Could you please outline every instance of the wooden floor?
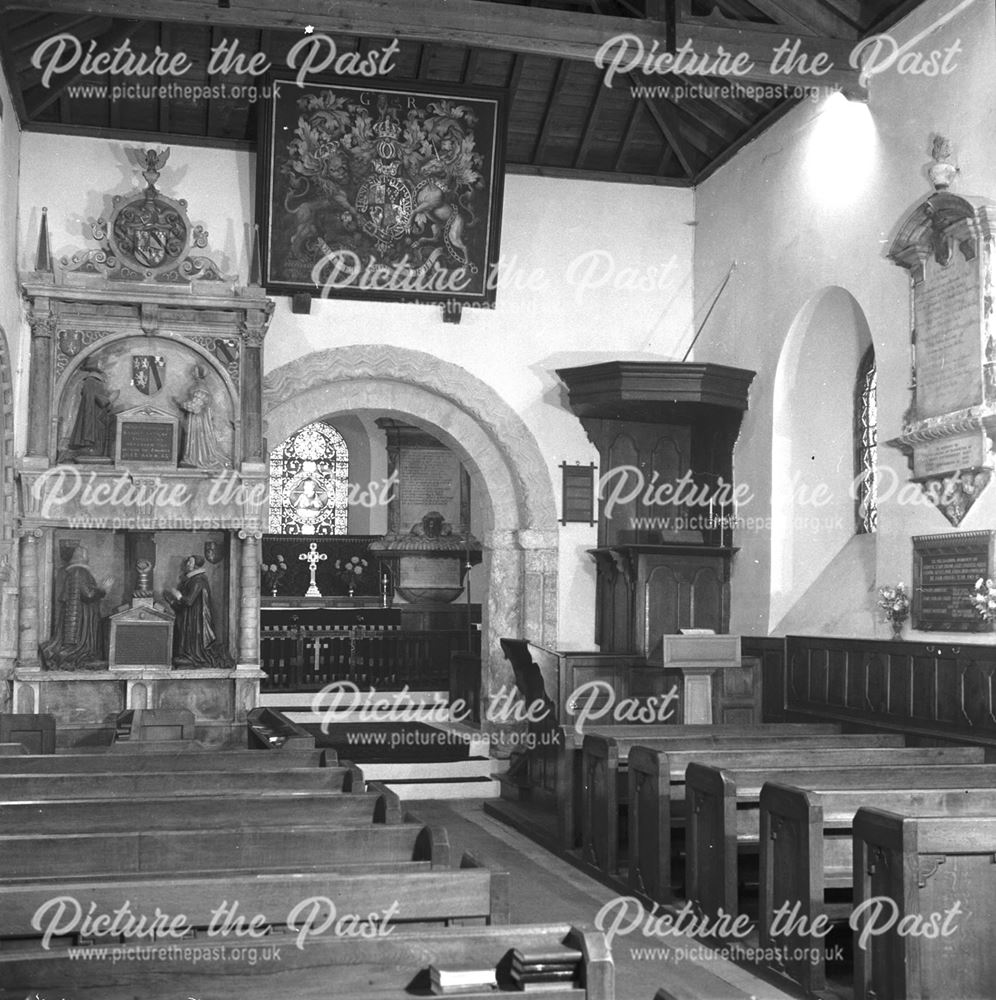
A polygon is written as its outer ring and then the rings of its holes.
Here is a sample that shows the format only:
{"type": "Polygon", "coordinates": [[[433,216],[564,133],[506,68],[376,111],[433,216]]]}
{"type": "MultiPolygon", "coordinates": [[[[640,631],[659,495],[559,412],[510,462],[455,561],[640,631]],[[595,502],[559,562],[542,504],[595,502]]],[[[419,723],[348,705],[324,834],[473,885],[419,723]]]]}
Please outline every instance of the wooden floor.
{"type": "MultiPolygon", "coordinates": [[[[618,895],[503,823],[485,814],[482,800],[405,803],[426,825],[446,827],[455,857],[468,850],[483,864],[511,873],[511,918],[513,923],[558,922],[594,925],[599,910],[618,895]]],[[[710,946],[687,937],[671,935],[665,938],[645,937],[637,931],[616,938],[611,949],[616,965],[616,1000],[653,1000],[658,989],[665,987],[678,999],[725,1000],[750,997],[754,1000],[785,1000],[796,996],[755,976],[722,957],[709,956],[710,946]]]]}

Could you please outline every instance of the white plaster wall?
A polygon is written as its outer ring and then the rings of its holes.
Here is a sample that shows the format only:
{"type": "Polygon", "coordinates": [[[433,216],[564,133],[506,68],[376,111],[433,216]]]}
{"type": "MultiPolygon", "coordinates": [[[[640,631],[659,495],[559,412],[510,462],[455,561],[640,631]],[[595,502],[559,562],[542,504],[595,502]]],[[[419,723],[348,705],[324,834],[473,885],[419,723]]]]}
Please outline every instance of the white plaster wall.
{"type": "MultiPolygon", "coordinates": [[[[263,355],[266,372],[313,351],[355,344],[382,343],[428,352],[462,367],[494,388],[522,417],[547,460],[552,487],[559,496],[560,462],[597,462],[597,455],[570,409],[554,369],[618,358],[680,358],[692,336],[692,269],[694,196],[689,190],[517,176],[506,177],[497,309],[466,309],[459,325],[443,324],[438,307],[365,303],[348,300],[314,300],[310,316],[293,315],[287,298],[278,299],[263,355]]],[[[48,205],[54,250],[60,256],[89,245],[87,223],[110,210],[110,194],[130,192],[141,179],[127,156],[134,143],[30,133],[23,137],[21,161],[19,265],[28,267],[41,205],[48,205]]],[[[255,158],[247,153],[191,147],[174,147],[158,186],[169,195],[188,199],[192,220],[209,229],[209,253],[245,281],[248,257],[246,230],[254,203],[255,158]]],[[[571,525],[560,529],[560,643],[563,648],[593,647],[594,570],[586,551],[597,541],[594,527],[571,525]]]]}
{"type": "MultiPolygon", "coordinates": [[[[740,513],[764,517],[771,513],[772,416],[774,375],[784,340],[801,309],[821,289],[838,285],[853,295],[869,323],[879,366],[879,431],[882,442],[899,434],[902,414],[909,404],[909,320],[907,275],[884,257],[900,222],[931,191],[926,175],[932,132],[952,139],[961,173],[953,189],[958,194],[996,197],[996,18],[993,3],[975,0],[944,26],[931,28],[961,5],[945,0],[930,0],[891,31],[899,45],[923,35],[911,46],[924,52],[959,45],[950,74],[931,78],[900,74],[893,69],[872,78],[867,111],[833,102],[798,106],[698,188],[695,260],[696,313],[703,313],[733,261],[738,267],[699,341],[695,357],[758,370],[736,453],[736,475],[753,486],[756,500],[740,513]]],[[[878,585],[911,581],[913,536],[952,530],[941,514],[930,507],[904,505],[886,497],[881,502],[876,561],[878,585]]],[[[763,633],[772,623],[769,587],[758,583],[771,580],[771,534],[763,530],[740,531],[733,577],[733,631],[763,633]]],[[[961,524],[961,530],[990,528],[996,520],[996,489],[990,488],[961,524]]],[[[885,477],[904,484],[909,474],[903,456],[882,446],[879,459],[885,477]]],[[[809,536],[808,557],[824,566],[835,554],[817,531],[809,536]]],[[[889,628],[878,620],[871,595],[865,635],[886,637],[889,628]]],[[[840,383],[839,390],[848,406],[853,386],[840,383]]],[[[815,397],[811,405],[818,414],[828,403],[815,397]]]]}

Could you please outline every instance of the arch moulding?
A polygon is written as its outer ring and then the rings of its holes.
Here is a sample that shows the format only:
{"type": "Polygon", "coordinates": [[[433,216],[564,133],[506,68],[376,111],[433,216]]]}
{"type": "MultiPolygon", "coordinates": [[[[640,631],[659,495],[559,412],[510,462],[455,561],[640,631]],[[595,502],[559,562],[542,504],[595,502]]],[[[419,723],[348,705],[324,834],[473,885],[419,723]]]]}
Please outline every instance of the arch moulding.
{"type": "Polygon", "coordinates": [[[518,415],[490,386],[460,367],[423,352],[382,345],[363,345],[313,352],[272,371],[264,377],[263,410],[270,447],[313,420],[361,409],[410,420],[430,431],[460,455],[483,499],[490,523],[483,539],[486,592],[482,610],[482,699],[513,682],[512,674],[500,651],[499,638],[522,635],[550,648],[556,646],[558,605],[558,527],[553,489],[547,466],[532,434],[518,415]]]}

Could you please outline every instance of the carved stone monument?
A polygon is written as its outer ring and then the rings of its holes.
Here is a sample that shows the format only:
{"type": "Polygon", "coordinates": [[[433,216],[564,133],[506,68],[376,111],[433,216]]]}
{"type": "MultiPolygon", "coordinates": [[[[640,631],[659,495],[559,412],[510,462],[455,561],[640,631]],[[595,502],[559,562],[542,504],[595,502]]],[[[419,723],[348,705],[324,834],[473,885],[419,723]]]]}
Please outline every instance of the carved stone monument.
{"type": "Polygon", "coordinates": [[[204,254],[208,233],[189,218],[186,201],[169,197],[156,187],[170,152],[128,150],[146,182],[108,198],[107,212],[90,226],[96,244],[52,264],[44,220],[36,270],[20,275],[31,327],[27,442],[18,466],[20,594],[11,634],[18,638],[13,701],[26,712],[48,712],[55,717],[64,746],[110,743],[115,714],[130,709],[193,711],[198,739],[215,744],[244,741],[245,714],[259,701],[259,552],[268,471],[262,434],[262,347],[273,306],[256,280],[243,285],[204,254]],[[179,577],[178,596],[157,603],[156,574],[179,577]]]}
{"type": "Polygon", "coordinates": [[[912,398],[901,436],[887,443],[906,454],[914,481],[952,525],[958,526],[993,476],[992,450],[996,423],[996,326],[992,311],[993,208],[987,201],[959,197],[946,190],[956,174],[949,143],[937,136],[933,147],[934,163],[929,172],[936,191],[906,218],[889,252],[889,258],[909,272],[911,282],[912,398]]]}

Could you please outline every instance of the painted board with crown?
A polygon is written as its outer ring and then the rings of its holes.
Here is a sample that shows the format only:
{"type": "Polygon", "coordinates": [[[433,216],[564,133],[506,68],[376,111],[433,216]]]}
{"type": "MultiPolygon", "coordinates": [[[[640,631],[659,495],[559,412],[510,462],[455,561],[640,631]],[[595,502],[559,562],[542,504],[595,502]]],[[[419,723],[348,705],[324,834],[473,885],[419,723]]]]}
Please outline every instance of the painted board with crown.
{"type": "Polygon", "coordinates": [[[500,90],[456,89],[433,84],[363,86],[352,83],[327,82],[299,85],[292,79],[276,78],[267,116],[263,148],[259,157],[264,286],[271,293],[421,302],[457,302],[481,306],[494,304],[504,169],[505,92],[500,90]]]}

